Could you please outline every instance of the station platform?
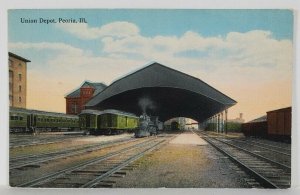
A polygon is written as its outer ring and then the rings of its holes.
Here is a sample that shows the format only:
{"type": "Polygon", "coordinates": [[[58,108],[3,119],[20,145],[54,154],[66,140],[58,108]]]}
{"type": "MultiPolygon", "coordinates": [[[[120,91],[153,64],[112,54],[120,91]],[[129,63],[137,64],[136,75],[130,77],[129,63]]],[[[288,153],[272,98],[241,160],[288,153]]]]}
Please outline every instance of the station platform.
{"type": "Polygon", "coordinates": [[[207,145],[207,142],[194,133],[190,132],[186,132],[181,134],[180,134],[175,138],[168,143],[172,144],[176,144],[191,145],[207,145]]]}

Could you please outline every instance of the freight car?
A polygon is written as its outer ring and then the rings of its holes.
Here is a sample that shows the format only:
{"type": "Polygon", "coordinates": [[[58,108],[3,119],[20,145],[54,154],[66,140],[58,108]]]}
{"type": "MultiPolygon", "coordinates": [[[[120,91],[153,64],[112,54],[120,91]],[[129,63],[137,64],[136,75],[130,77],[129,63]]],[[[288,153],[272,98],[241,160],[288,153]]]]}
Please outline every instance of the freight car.
{"type": "Polygon", "coordinates": [[[79,127],[79,120],[78,116],[71,115],[67,115],[62,113],[49,112],[19,108],[15,108],[11,107],[9,111],[9,126],[10,132],[32,132],[46,130],[50,131],[65,130],[71,130],[75,129],[79,127]]]}
{"type": "Polygon", "coordinates": [[[292,112],[291,107],[286,107],[288,108],[277,109],[279,110],[274,110],[267,112],[268,133],[268,136],[272,138],[279,139],[283,139],[285,140],[290,139],[291,135],[291,116],[292,112]]]}
{"type": "Polygon", "coordinates": [[[90,134],[117,134],[126,131],[134,131],[138,126],[138,117],[133,114],[121,111],[111,109],[100,111],[96,110],[92,110],[86,109],[88,110],[83,110],[79,115],[79,121],[80,129],[85,131],[89,133],[90,134]]]}
{"type": "Polygon", "coordinates": [[[287,107],[289,108],[284,108],[267,112],[267,115],[264,116],[254,120],[247,123],[242,124],[242,131],[245,136],[261,137],[276,140],[286,141],[290,142],[291,132],[291,107],[287,107]]]}

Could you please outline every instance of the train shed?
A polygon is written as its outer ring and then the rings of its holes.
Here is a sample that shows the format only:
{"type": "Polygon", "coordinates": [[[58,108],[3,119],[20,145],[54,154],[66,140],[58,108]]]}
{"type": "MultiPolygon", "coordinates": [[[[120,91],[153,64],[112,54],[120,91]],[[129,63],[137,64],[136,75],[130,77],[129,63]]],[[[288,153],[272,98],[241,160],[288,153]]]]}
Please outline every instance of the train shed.
{"type": "Polygon", "coordinates": [[[203,123],[208,121],[219,120],[223,119],[223,112],[237,103],[236,101],[199,79],[155,62],[115,81],[110,85],[91,99],[86,105],[86,109],[95,109],[99,110],[110,109],[115,109],[133,113],[139,115],[145,112],[150,115],[154,116],[158,116],[160,121],[165,121],[172,118],[179,117],[183,117],[190,118],[203,123]]]}

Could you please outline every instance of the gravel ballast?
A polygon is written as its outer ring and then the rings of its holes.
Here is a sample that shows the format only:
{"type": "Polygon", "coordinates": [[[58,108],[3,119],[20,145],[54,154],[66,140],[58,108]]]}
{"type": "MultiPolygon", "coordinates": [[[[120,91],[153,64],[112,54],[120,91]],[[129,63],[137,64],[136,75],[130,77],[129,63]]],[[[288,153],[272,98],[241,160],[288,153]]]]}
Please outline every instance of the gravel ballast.
{"type": "Polygon", "coordinates": [[[242,174],[237,167],[234,166],[231,161],[222,154],[221,154],[203,140],[196,135],[191,133],[184,133],[179,135],[162,148],[147,155],[138,160],[137,164],[139,164],[138,168],[127,172],[127,175],[123,178],[117,180],[114,187],[127,188],[159,188],[163,187],[170,188],[245,188],[249,187],[243,179],[242,174]]]}

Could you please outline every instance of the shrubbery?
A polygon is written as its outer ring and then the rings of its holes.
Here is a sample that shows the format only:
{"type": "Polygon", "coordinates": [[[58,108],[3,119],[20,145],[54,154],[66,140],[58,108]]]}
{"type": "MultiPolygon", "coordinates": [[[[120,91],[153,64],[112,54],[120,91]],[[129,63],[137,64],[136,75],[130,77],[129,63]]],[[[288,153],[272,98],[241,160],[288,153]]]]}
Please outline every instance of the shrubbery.
{"type": "MultiPolygon", "coordinates": [[[[241,132],[241,123],[229,122],[227,124],[227,132],[241,132]]],[[[205,130],[210,131],[215,131],[217,127],[216,124],[212,123],[208,123],[205,129],[205,130]]]]}

